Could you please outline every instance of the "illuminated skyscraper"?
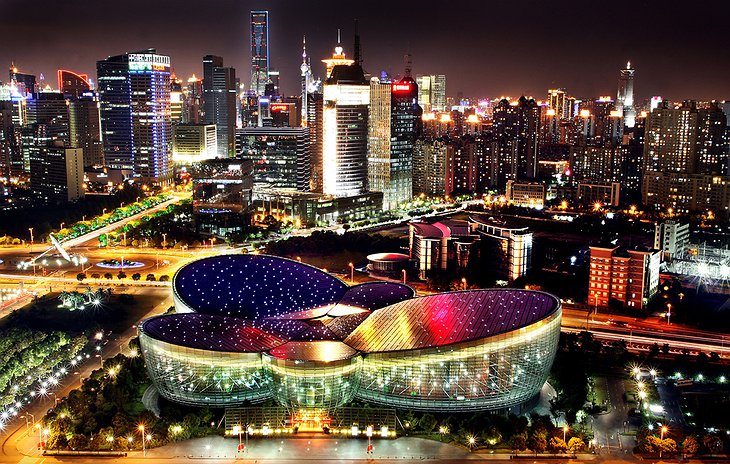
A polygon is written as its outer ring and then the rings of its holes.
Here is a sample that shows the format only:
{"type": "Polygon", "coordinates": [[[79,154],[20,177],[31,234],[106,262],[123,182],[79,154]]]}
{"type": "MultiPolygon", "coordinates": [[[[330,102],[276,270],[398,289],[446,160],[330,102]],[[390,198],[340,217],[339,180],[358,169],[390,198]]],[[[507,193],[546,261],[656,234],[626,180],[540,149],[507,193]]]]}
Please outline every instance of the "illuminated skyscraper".
{"type": "Polygon", "coordinates": [[[37,91],[36,84],[36,76],[31,74],[21,73],[16,66],[12,65],[9,71],[9,78],[11,85],[15,85],[18,93],[24,96],[33,93],[37,91]]]}
{"type": "Polygon", "coordinates": [[[170,94],[171,104],[171,120],[172,124],[178,124],[187,122],[184,118],[186,117],[185,110],[185,95],[183,92],[182,81],[173,75],[171,78],[171,90],[170,94]]]}
{"type": "Polygon", "coordinates": [[[498,180],[500,186],[505,185],[507,180],[523,180],[536,178],[538,157],[538,135],[541,109],[533,99],[528,100],[523,95],[514,105],[504,99],[493,109],[493,127],[495,138],[498,143],[498,165],[505,170],[498,180]]]}
{"type": "Polygon", "coordinates": [[[446,75],[424,75],[416,77],[416,82],[420,90],[418,104],[422,107],[424,112],[437,111],[447,111],[446,94],[446,75]]]}
{"type": "Polygon", "coordinates": [[[204,110],[203,123],[208,124],[216,124],[218,141],[217,146],[219,158],[235,157],[236,102],[237,93],[235,69],[231,67],[223,67],[223,58],[207,54],[203,59],[203,90],[204,110]]]}
{"type": "Polygon", "coordinates": [[[135,175],[153,182],[164,180],[172,175],[172,141],[170,111],[170,57],[157,54],[155,48],[142,51],[115,56],[97,62],[97,76],[105,159],[107,165],[114,168],[133,169],[135,175]]]}
{"type": "Polygon", "coordinates": [[[620,76],[618,92],[616,104],[616,110],[623,113],[625,127],[634,128],[636,116],[636,111],[634,107],[634,77],[635,69],[632,68],[630,62],[627,62],[626,68],[620,71],[620,76]]]}
{"type": "MultiPolygon", "coordinates": [[[[350,64],[337,64],[333,66],[324,84],[323,95],[324,102],[323,107],[323,193],[341,197],[360,195],[367,191],[367,173],[368,117],[370,97],[370,87],[360,63],[358,50],[355,51],[355,60],[350,64]]],[[[336,55],[345,56],[339,45],[336,50],[336,55]]]]}
{"type": "Polygon", "coordinates": [[[418,95],[418,86],[411,76],[410,61],[408,56],[405,77],[392,83],[388,78],[372,78],[370,85],[370,108],[368,130],[368,191],[383,192],[383,210],[394,209],[413,198],[413,158],[414,146],[421,114],[417,101],[418,95]]]}
{"type": "Polygon", "coordinates": [[[269,12],[266,10],[251,11],[250,20],[250,38],[251,60],[251,83],[250,88],[256,92],[259,96],[264,95],[266,85],[269,78],[269,32],[268,28],[269,20],[269,12]]]}
{"type": "Polygon", "coordinates": [[[548,89],[548,108],[554,111],[554,115],[559,119],[568,119],[568,101],[566,100],[566,96],[565,89],[561,88],[557,89],[548,89]]]}
{"type": "Polygon", "coordinates": [[[203,100],[203,81],[194,75],[187,80],[186,101],[186,122],[193,124],[198,124],[202,122],[203,100]]]}

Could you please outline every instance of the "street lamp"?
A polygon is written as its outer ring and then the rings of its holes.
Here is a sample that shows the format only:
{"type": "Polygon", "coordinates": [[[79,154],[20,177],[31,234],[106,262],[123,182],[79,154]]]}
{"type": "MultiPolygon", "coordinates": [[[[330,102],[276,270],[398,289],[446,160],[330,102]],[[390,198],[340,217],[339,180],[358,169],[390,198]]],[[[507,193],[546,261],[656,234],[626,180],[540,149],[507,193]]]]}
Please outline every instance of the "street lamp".
{"type": "MultiPolygon", "coordinates": [[[[660,433],[661,441],[663,442],[665,434],[668,432],[668,427],[666,426],[662,426],[661,429],[661,435],[660,433]]],[[[661,459],[662,455],[662,449],[664,445],[663,443],[660,445],[659,452],[659,456],[661,459]]]]}
{"type": "Polygon", "coordinates": [[[564,438],[564,442],[566,442],[567,434],[569,428],[567,425],[563,427],[564,438]]]}
{"type": "Polygon", "coordinates": [[[350,263],[349,261],[348,266],[350,269],[350,282],[353,283],[354,281],[354,265],[351,261],[350,263]]]}
{"type": "Polygon", "coordinates": [[[464,276],[461,280],[462,285],[462,289],[465,290],[467,289],[467,281],[465,277],[464,276]]]}
{"type": "Polygon", "coordinates": [[[60,225],[60,230],[63,230],[64,228],[65,223],[63,222],[61,222],[60,225]]]}
{"type": "Polygon", "coordinates": [[[372,454],[373,450],[373,447],[371,442],[371,438],[373,434],[373,427],[371,426],[367,426],[366,431],[366,435],[368,438],[367,454],[372,454]]]}
{"type": "Polygon", "coordinates": [[[138,429],[139,430],[141,435],[143,452],[143,456],[146,456],[145,436],[145,428],[143,424],[139,424],[138,429]]]}
{"type": "Polygon", "coordinates": [[[164,233],[161,235],[163,236],[163,240],[162,244],[163,248],[166,247],[166,235],[168,234],[164,233]]]}
{"type": "Polygon", "coordinates": [[[671,303],[668,303],[667,306],[668,310],[666,314],[667,318],[667,325],[670,325],[671,311],[672,307],[671,303]]]}
{"type": "Polygon", "coordinates": [[[32,227],[28,229],[30,233],[30,252],[32,255],[33,249],[33,244],[34,240],[33,233],[33,229],[32,227]]]}
{"type": "Polygon", "coordinates": [[[407,278],[407,271],[406,269],[402,269],[402,276],[403,284],[406,284],[407,278]]]}

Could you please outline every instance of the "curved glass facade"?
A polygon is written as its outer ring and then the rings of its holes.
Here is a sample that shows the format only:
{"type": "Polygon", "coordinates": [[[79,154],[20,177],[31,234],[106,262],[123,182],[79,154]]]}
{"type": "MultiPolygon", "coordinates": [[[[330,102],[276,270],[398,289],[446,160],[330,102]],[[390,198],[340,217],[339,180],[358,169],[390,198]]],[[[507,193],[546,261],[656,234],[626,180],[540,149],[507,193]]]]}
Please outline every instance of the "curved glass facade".
{"type": "Polygon", "coordinates": [[[561,311],[544,320],[524,328],[477,341],[441,347],[399,352],[369,353],[364,359],[358,394],[358,398],[387,405],[412,409],[430,410],[444,408],[464,410],[496,410],[509,408],[526,402],[537,395],[547,379],[555,354],[560,331],[561,311]]]}
{"type": "Polygon", "coordinates": [[[279,404],[290,409],[313,408],[327,410],[331,410],[344,405],[353,400],[358,386],[362,363],[362,356],[356,356],[343,360],[326,363],[292,360],[280,360],[264,354],[263,359],[264,371],[271,389],[272,396],[279,404]]]}
{"type": "Polygon", "coordinates": [[[177,314],[154,317],[143,322],[139,328],[142,351],[151,378],[161,395],[168,400],[189,405],[234,406],[271,399],[290,410],[311,409],[330,411],[357,399],[390,406],[422,410],[502,410],[526,404],[538,395],[547,378],[556,353],[560,331],[561,308],[558,298],[542,292],[511,289],[473,290],[415,297],[410,287],[393,283],[370,283],[347,287],[313,267],[274,257],[255,258],[245,255],[229,255],[218,259],[208,258],[192,264],[177,273],[173,287],[177,314]],[[309,280],[317,291],[305,294],[309,280]],[[216,287],[206,287],[209,282],[218,282],[216,287]]]}
{"type": "Polygon", "coordinates": [[[262,401],[270,397],[267,379],[263,372],[260,353],[246,353],[210,351],[175,345],[152,338],[141,332],[140,343],[150,377],[162,397],[175,402],[192,405],[230,406],[250,402],[262,401]]]}

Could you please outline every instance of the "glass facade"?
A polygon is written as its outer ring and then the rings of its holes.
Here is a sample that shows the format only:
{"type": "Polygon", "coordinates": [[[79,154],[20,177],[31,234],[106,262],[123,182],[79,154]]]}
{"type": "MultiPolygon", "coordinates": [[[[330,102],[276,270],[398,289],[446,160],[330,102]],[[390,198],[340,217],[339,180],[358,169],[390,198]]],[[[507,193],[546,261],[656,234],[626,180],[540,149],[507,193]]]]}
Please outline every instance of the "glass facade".
{"type": "Polygon", "coordinates": [[[444,408],[463,410],[497,410],[509,408],[526,402],[537,395],[545,382],[554,358],[560,331],[561,315],[559,311],[544,320],[521,329],[474,342],[443,347],[400,352],[370,353],[364,359],[358,398],[386,405],[412,409],[431,410],[444,408]]]}
{"type": "Polygon", "coordinates": [[[163,398],[183,404],[229,407],[271,398],[286,409],[332,411],[357,399],[387,406],[423,410],[503,410],[527,404],[538,395],[547,378],[556,352],[560,331],[561,308],[558,298],[542,292],[512,289],[472,290],[414,298],[411,288],[396,283],[373,282],[350,287],[311,266],[272,256],[230,255],[200,260],[179,270],[174,279],[174,299],[178,314],[158,316],[144,321],[140,327],[140,341],[150,376],[163,398]]]}
{"type": "Polygon", "coordinates": [[[191,405],[230,406],[250,402],[262,401],[270,397],[267,379],[263,372],[260,353],[232,352],[221,352],[198,349],[172,344],[150,337],[142,331],[140,335],[140,342],[149,375],[162,397],[174,402],[191,405]]]}

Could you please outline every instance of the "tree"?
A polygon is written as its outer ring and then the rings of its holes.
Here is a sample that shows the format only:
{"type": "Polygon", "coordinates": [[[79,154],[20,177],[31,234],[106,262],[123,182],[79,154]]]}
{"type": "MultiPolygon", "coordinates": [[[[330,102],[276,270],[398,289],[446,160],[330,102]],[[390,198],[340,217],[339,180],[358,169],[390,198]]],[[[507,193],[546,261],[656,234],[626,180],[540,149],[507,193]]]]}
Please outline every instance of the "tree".
{"type": "Polygon", "coordinates": [[[527,449],[527,438],[526,433],[520,433],[512,436],[510,443],[510,448],[514,451],[523,451],[527,449]]]}
{"type": "Polygon", "coordinates": [[[435,418],[432,414],[426,413],[420,418],[418,423],[421,428],[428,434],[432,433],[437,424],[437,420],[435,418]]]}
{"type": "Polygon", "coordinates": [[[161,282],[165,282],[169,281],[169,276],[167,275],[163,275],[159,277],[159,281],[161,282]]]}
{"type": "Polygon", "coordinates": [[[85,273],[81,272],[79,273],[78,273],[76,277],[79,282],[81,282],[87,278],[87,276],[85,273]]]}
{"type": "Polygon", "coordinates": [[[580,452],[584,450],[586,446],[582,439],[578,437],[573,437],[568,440],[567,446],[569,451],[574,454],[580,452]]]}
{"type": "Polygon", "coordinates": [[[704,446],[710,454],[717,454],[722,453],[723,449],[723,443],[721,439],[717,436],[713,435],[705,435],[702,440],[704,446]]]}
{"type": "Polygon", "coordinates": [[[547,448],[548,442],[543,434],[533,434],[527,442],[526,446],[536,454],[543,453],[547,448]]]}
{"type": "Polygon", "coordinates": [[[121,280],[127,277],[127,274],[123,271],[119,271],[118,275],[117,273],[117,277],[120,281],[121,280]]]}
{"type": "Polygon", "coordinates": [[[139,273],[135,273],[132,275],[132,279],[135,281],[139,281],[141,278],[141,274],[139,273]]]}
{"type": "Polygon", "coordinates": [[[108,280],[111,280],[113,277],[112,273],[108,272],[107,271],[104,275],[104,278],[108,280]]]}
{"type": "Polygon", "coordinates": [[[563,439],[558,437],[552,437],[548,444],[548,449],[553,453],[563,453],[567,452],[567,445],[563,439]]]}
{"type": "Polygon", "coordinates": [[[83,435],[79,434],[74,434],[68,442],[68,446],[73,450],[84,450],[88,449],[89,445],[89,441],[87,437],[83,435]]]}
{"type": "Polygon", "coordinates": [[[687,456],[692,456],[696,454],[699,450],[699,444],[696,437],[690,435],[686,437],[683,441],[681,446],[683,454],[687,456]]]}
{"type": "Polygon", "coordinates": [[[155,275],[153,274],[148,274],[146,277],[146,281],[155,281],[156,279],[155,275]]]}
{"type": "Polygon", "coordinates": [[[98,273],[92,273],[91,276],[92,279],[100,279],[101,277],[102,276],[98,273]]]}
{"type": "Polygon", "coordinates": [[[484,441],[491,447],[496,445],[502,441],[502,435],[497,427],[491,426],[485,434],[484,437],[484,441]]]}

